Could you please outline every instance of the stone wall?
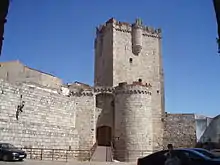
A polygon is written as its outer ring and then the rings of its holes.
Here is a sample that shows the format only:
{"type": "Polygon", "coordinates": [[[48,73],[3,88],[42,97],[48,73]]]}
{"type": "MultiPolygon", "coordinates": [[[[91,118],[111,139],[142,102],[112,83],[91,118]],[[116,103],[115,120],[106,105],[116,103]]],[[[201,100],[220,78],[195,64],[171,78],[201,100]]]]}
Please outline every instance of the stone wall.
{"type": "Polygon", "coordinates": [[[94,82],[95,86],[112,86],[113,84],[113,53],[113,30],[111,25],[109,25],[102,29],[102,32],[99,32],[99,30],[97,30],[97,35],[95,41],[95,64],[94,82]]]}
{"type": "Polygon", "coordinates": [[[96,127],[105,126],[111,127],[112,129],[112,136],[114,133],[114,129],[113,131],[114,123],[113,122],[114,118],[113,114],[114,115],[113,111],[114,111],[113,107],[114,95],[112,94],[105,93],[101,93],[96,95],[96,106],[97,118],[97,122],[96,127]]]}
{"type": "Polygon", "coordinates": [[[153,152],[153,130],[152,114],[151,99],[151,93],[148,87],[139,85],[119,85],[115,90],[115,149],[115,155],[117,160],[122,161],[132,161],[136,159],[141,156],[142,156],[140,151],[145,152],[145,155],[149,154],[153,152]]]}
{"type": "Polygon", "coordinates": [[[152,28],[143,26],[143,37],[141,41],[142,47],[140,54],[134,55],[132,51],[132,26],[127,23],[120,22],[112,18],[102,25],[97,28],[95,43],[95,85],[106,86],[117,86],[119,83],[124,82],[131,83],[140,79],[145,83],[151,81],[160,81],[160,71],[162,63],[161,58],[161,44],[160,40],[161,36],[161,31],[156,30],[152,28]]]}
{"type": "Polygon", "coordinates": [[[155,36],[150,35],[151,33],[144,35],[146,30],[143,30],[142,45],[142,50],[138,55],[134,55],[132,51],[132,44],[131,25],[113,20],[113,57],[113,86],[117,86],[120,82],[126,82],[130,84],[140,79],[144,83],[149,83],[161,81],[160,80],[159,70],[160,66],[160,49],[159,51],[160,46],[159,37],[155,36]]]}
{"type": "Polygon", "coordinates": [[[69,149],[70,146],[73,149],[90,149],[94,142],[94,109],[94,99],[91,93],[76,94],[69,97],[58,94],[57,90],[52,90],[48,88],[43,88],[39,86],[28,84],[21,84],[17,83],[13,85],[5,81],[0,80],[0,130],[0,142],[8,142],[21,147],[41,147],[48,148],[69,149]],[[21,104],[24,100],[24,106],[17,119],[16,118],[17,106],[21,104]]]}
{"type": "Polygon", "coordinates": [[[165,118],[164,119],[164,124],[165,128],[164,133],[164,142],[163,147],[166,148],[169,143],[173,144],[175,148],[176,147],[194,147],[196,144],[196,132],[195,115],[193,114],[166,114],[165,118]]]}

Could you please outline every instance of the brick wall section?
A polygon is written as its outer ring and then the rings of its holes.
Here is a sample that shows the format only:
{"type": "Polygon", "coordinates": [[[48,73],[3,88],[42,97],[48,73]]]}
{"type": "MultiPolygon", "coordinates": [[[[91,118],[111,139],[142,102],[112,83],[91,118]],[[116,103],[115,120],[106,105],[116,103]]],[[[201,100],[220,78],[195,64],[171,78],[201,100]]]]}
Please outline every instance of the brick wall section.
{"type": "Polygon", "coordinates": [[[80,144],[81,148],[91,149],[93,142],[93,133],[94,123],[92,106],[94,102],[93,96],[75,96],[67,97],[56,93],[56,92],[45,88],[40,88],[37,86],[25,84],[16,84],[12,85],[5,81],[0,80],[0,130],[0,142],[8,142],[21,147],[28,146],[49,148],[68,149],[70,145],[72,149],[78,149],[80,144]],[[16,110],[21,101],[25,101],[23,110],[20,114],[18,120],[16,120],[16,110]]]}
{"type": "Polygon", "coordinates": [[[163,145],[166,149],[167,144],[171,143],[176,147],[194,147],[196,143],[196,132],[195,115],[193,114],[166,114],[164,124],[165,128],[164,133],[164,143],[163,145]]]}

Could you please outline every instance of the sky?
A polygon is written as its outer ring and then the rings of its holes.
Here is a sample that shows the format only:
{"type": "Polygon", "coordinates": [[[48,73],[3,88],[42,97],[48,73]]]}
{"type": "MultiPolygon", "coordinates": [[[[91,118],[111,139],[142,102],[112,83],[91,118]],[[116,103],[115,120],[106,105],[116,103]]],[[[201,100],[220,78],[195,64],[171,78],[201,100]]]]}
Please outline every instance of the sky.
{"type": "Polygon", "coordinates": [[[93,85],[94,65],[94,47],[95,27],[113,17],[120,21],[133,23],[136,18],[141,18],[145,25],[162,28],[163,37],[162,42],[162,52],[165,77],[165,89],[166,111],[174,113],[193,113],[214,116],[220,112],[219,103],[220,105],[220,57],[217,53],[217,46],[216,41],[217,33],[216,20],[213,5],[211,0],[142,0],[113,0],[109,1],[97,0],[12,0],[9,11],[7,24],[5,26],[5,37],[2,54],[0,61],[19,60],[30,67],[44,71],[55,75],[67,82],[79,81],[93,85]]]}

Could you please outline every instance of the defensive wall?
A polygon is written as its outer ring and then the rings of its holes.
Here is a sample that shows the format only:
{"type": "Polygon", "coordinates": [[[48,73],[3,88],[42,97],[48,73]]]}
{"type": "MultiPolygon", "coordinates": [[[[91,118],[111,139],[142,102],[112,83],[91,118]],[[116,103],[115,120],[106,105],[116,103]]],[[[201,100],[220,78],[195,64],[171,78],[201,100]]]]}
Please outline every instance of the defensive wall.
{"type": "MultiPolygon", "coordinates": [[[[114,142],[115,150],[115,156],[120,155],[121,161],[132,159],[140,156],[139,153],[133,151],[144,151],[146,155],[154,151],[154,145],[160,145],[164,147],[169,143],[174,143],[175,146],[182,147],[193,146],[196,139],[195,117],[194,114],[168,114],[163,118],[164,128],[164,139],[154,139],[154,128],[152,120],[154,116],[151,107],[151,88],[150,84],[142,84],[135,82],[132,84],[121,83],[116,87],[102,87],[88,88],[79,92],[71,91],[65,87],[68,92],[61,93],[64,91],[29,83],[21,83],[17,82],[12,84],[5,80],[0,79],[0,86],[0,141],[12,143],[20,147],[25,147],[59,149],[84,150],[90,150],[97,140],[97,128],[107,125],[110,129],[110,140],[114,142]]],[[[104,141],[107,139],[101,139],[104,141]]]]}
{"type": "Polygon", "coordinates": [[[21,147],[27,146],[28,147],[53,148],[59,148],[66,149],[70,148],[75,149],[86,149],[91,148],[95,140],[94,133],[94,118],[90,117],[94,115],[94,101],[92,92],[72,93],[72,97],[65,96],[52,89],[26,83],[17,83],[11,84],[4,80],[0,80],[0,131],[1,129],[0,141],[14,144],[21,147]]]}
{"type": "Polygon", "coordinates": [[[176,147],[184,148],[187,147],[194,147],[196,144],[196,123],[195,114],[170,114],[166,113],[164,119],[164,125],[165,123],[164,130],[164,146],[162,147],[167,147],[166,145],[170,143],[174,145],[176,147]]]}
{"type": "MultiPolygon", "coordinates": [[[[114,95],[120,99],[115,104],[116,109],[122,112],[121,118],[115,119],[116,123],[120,125],[119,121],[123,121],[123,130],[117,130],[117,136],[121,138],[118,143],[121,143],[122,149],[139,149],[140,148],[135,148],[136,144],[134,141],[139,141],[138,137],[133,136],[129,130],[138,131],[140,126],[131,123],[143,120],[150,116],[150,109],[142,105],[146,97],[150,102],[150,92],[147,91],[147,87],[127,86],[120,86],[117,88],[100,87],[84,90],[80,92],[70,91],[68,95],[62,91],[30,83],[21,83],[17,82],[12,84],[5,80],[0,79],[0,128],[1,132],[0,139],[1,142],[8,142],[20,147],[64,149],[81,150],[85,149],[90,150],[96,141],[96,127],[103,125],[111,126],[112,130],[115,126],[114,121],[113,111],[108,111],[106,102],[100,111],[96,106],[96,96],[101,95],[114,95]],[[138,113],[135,113],[135,105],[137,106],[141,98],[140,106],[147,112],[147,115],[142,118],[138,118],[138,113]],[[109,118],[110,113],[112,116],[112,120],[104,120],[101,118],[109,118]],[[130,148],[125,143],[125,138],[130,146],[130,148]],[[129,108],[130,113],[126,111],[125,107],[129,108]],[[133,99],[135,100],[131,103],[128,103],[133,99]]],[[[152,128],[148,127],[143,130],[144,134],[149,134],[152,128]]],[[[111,130],[111,137],[116,136],[115,131],[111,130]]],[[[108,106],[112,108],[112,103],[110,100],[108,106]]],[[[115,100],[112,96],[111,99],[115,100]]]]}

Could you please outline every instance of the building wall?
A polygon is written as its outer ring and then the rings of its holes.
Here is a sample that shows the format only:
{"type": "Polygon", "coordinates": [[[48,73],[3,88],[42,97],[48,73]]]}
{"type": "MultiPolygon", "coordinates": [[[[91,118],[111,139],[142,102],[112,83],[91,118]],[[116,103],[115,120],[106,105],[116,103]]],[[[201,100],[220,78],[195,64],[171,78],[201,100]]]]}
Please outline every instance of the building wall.
{"type": "Polygon", "coordinates": [[[96,95],[96,110],[98,114],[97,115],[97,122],[96,127],[106,126],[111,127],[112,131],[112,135],[114,131],[114,129],[113,131],[114,123],[114,116],[113,118],[114,112],[112,111],[114,111],[113,107],[114,95],[109,93],[101,93],[96,95]]]}
{"type": "MultiPolygon", "coordinates": [[[[142,48],[141,52],[137,55],[133,54],[132,49],[132,28],[130,24],[126,23],[122,23],[115,21],[113,31],[113,86],[117,86],[120,82],[126,82],[130,84],[134,82],[141,78],[143,83],[153,83],[156,79],[156,82],[161,80],[158,77],[160,64],[159,63],[159,58],[160,54],[159,53],[160,43],[158,42],[159,38],[158,33],[157,35],[156,31],[154,36],[150,31],[144,30],[145,26],[143,24],[143,35],[141,43],[142,44],[142,48]],[[130,58],[132,58],[132,62],[129,61],[130,58]]],[[[154,29],[151,30],[155,31],[154,29]]]]}
{"type": "Polygon", "coordinates": [[[203,134],[200,139],[200,142],[204,142],[202,143],[210,141],[212,142],[217,143],[219,144],[220,142],[220,115],[219,115],[215,117],[214,117],[208,126],[205,130],[203,134]]]}
{"type": "Polygon", "coordinates": [[[94,98],[91,92],[76,94],[70,97],[64,96],[60,94],[55,90],[51,90],[47,88],[41,88],[39,86],[21,83],[11,84],[3,80],[0,80],[0,133],[0,141],[12,143],[18,146],[26,146],[50,148],[69,149],[69,145],[73,149],[90,149],[94,142],[94,107],[94,98]],[[17,106],[21,104],[24,100],[24,106],[17,120],[16,117],[17,106]]]}
{"type": "Polygon", "coordinates": [[[97,29],[95,41],[95,65],[94,63],[95,71],[94,82],[95,86],[113,86],[113,42],[113,28],[112,24],[107,24],[106,26],[102,26],[97,29]]]}
{"type": "Polygon", "coordinates": [[[176,147],[184,147],[182,148],[189,147],[194,147],[196,144],[196,130],[195,115],[193,114],[166,114],[165,118],[164,139],[163,147],[166,148],[169,143],[173,144],[176,147]]]}
{"type": "Polygon", "coordinates": [[[212,120],[212,118],[205,116],[199,115],[195,115],[196,125],[196,130],[197,142],[202,142],[203,140],[201,138],[203,135],[205,131],[209,125],[212,120]]]}
{"type": "Polygon", "coordinates": [[[46,87],[55,88],[60,88],[62,84],[62,80],[54,76],[38,71],[25,66],[21,63],[18,61],[12,61],[8,62],[1,62],[0,65],[0,78],[1,78],[8,81],[12,83],[17,82],[26,82],[35,83],[46,87]]]}
{"type": "Polygon", "coordinates": [[[128,23],[119,22],[112,18],[113,19],[108,20],[104,25],[100,25],[97,29],[95,43],[95,82],[97,82],[97,86],[116,86],[122,82],[132,83],[141,79],[145,83],[149,83],[149,81],[160,81],[161,57],[161,45],[160,40],[161,36],[160,31],[152,28],[147,27],[143,25],[143,30],[142,49],[139,55],[134,55],[132,51],[132,29],[130,24],[128,23]],[[128,61],[132,57],[132,62],[128,61]]]}
{"type": "Polygon", "coordinates": [[[6,80],[10,82],[15,82],[18,78],[20,82],[20,80],[22,76],[23,68],[21,64],[17,61],[14,61],[10,62],[1,62],[0,65],[0,78],[6,80]]]}

